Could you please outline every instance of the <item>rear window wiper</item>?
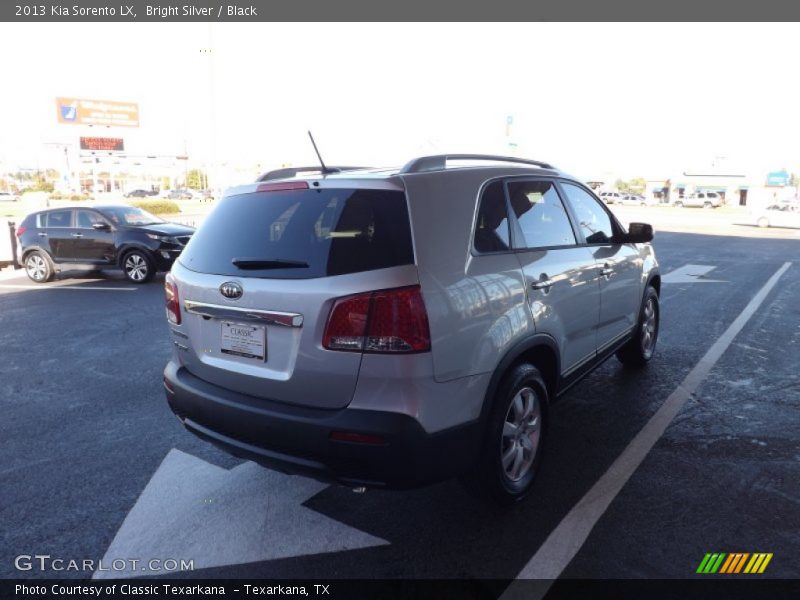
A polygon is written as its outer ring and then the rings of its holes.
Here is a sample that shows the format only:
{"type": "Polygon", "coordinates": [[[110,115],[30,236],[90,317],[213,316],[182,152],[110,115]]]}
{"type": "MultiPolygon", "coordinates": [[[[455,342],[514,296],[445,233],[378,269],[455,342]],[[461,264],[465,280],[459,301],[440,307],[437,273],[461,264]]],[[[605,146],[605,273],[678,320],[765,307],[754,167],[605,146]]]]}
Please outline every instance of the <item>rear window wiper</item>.
{"type": "Polygon", "coordinates": [[[261,259],[239,258],[233,258],[232,264],[241,269],[270,269],[293,268],[309,268],[308,263],[301,261],[278,259],[261,259]]]}

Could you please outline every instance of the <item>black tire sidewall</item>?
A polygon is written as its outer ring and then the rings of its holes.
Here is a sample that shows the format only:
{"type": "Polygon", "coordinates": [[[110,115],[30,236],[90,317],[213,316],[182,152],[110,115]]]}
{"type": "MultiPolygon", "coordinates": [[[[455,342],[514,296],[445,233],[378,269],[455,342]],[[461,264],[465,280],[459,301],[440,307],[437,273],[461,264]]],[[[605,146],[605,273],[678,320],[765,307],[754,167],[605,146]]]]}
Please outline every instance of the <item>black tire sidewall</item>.
{"type": "Polygon", "coordinates": [[[548,395],[546,386],[539,370],[531,364],[519,364],[511,370],[503,380],[496,393],[489,419],[486,438],[483,449],[481,470],[483,479],[491,495],[502,503],[514,503],[525,497],[529,492],[538,472],[542,457],[547,435],[547,419],[548,395]],[[541,433],[533,465],[527,474],[518,482],[510,481],[505,475],[501,460],[501,446],[502,430],[511,400],[522,387],[532,387],[536,393],[541,413],[541,433]]]}
{"type": "Polygon", "coordinates": [[[137,284],[143,284],[149,282],[155,275],[155,267],[153,261],[147,253],[141,250],[129,250],[123,256],[120,265],[127,280],[132,283],[137,284]],[[130,277],[125,266],[125,263],[131,255],[137,255],[143,258],[147,267],[147,275],[141,280],[135,280],[130,277]]]}

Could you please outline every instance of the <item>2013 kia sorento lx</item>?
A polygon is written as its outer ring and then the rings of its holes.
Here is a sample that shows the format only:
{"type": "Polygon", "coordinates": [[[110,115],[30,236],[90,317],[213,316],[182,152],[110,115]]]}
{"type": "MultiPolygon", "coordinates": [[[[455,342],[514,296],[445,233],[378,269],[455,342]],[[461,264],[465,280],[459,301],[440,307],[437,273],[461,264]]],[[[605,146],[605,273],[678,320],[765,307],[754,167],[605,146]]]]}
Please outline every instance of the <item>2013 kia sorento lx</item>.
{"type": "Polygon", "coordinates": [[[397,170],[297,169],[268,173],[255,183],[231,189],[194,235],[166,278],[167,314],[175,349],[163,375],[169,405],[188,430],[234,454],[275,468],[357,486],[406,488],[460,476],[507,503],[521,498],[530,490],[547,436],[549,404],[613,353],[627,366],[642,367],[652,358],[659,330],[660,278],[649,225],[632,223],[626,230],[587,186],[545,163],[497,156],[451,155],[416,158],[397,170]]]}

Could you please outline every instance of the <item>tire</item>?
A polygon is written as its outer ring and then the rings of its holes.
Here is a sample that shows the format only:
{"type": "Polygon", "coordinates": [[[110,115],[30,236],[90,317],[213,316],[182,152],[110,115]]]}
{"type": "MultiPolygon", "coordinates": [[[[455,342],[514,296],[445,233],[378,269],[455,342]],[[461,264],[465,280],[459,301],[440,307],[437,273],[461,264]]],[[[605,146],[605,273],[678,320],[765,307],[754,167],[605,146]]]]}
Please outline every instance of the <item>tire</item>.
{"type": "Polygon", "coordinates": [[[616,356],[624,366],[632,368],[640,368],[646,365],[653,357],[658,337],[660,322],[660,307],[658,294],[652,286],[647,287],[640,310],[639,318],[632,338],[617,352],[616,356]]]}
{"type": "Polygon", "coordinates": [[[136,284],[141,284],[149,282],[155,276],[155,267],[153,262],[147,254],[140,250],[132,250],[124,254],[121,264],[123,272],[129,281],[136,284]]]}
{"type": "Polygon", "coordinates": [[[492,401],[483,447],[474,471],[462,479],[472,490],[500,504],[509,505],[520,501],[528,495],[534,482],[541,461],[547,426],[547,408],[549,400],[547,388],[539,370],[526,363],[515,366],[503,379],[492,401]]]}
{"type": "Polygon", "coordinates": [[[29,253],[26,257],[24,263],[27,276],[36,283],[44,283],[52,280],[54,276],[55,272],[54,266],[49,256],[43,251],[36,250],[29,253]]]}
{"type": "Polygon", "coordinates": [[[683,202],[679,201],[677,201],[673,204],[677,207],[683,207],[683,202]]]}
{"type": "Polygon", "coordinates": [[[708,202],[706,202],[703,204],[703,208],[708,209],[713,208],[712,203],[708,202]]]}
{"type": "Polygon", "coordinates": [[[770,225],[768,218],[764,217],[762,217],[758,219],[757,223],[758,227],[763,228],[768,228],[770,225]]]}

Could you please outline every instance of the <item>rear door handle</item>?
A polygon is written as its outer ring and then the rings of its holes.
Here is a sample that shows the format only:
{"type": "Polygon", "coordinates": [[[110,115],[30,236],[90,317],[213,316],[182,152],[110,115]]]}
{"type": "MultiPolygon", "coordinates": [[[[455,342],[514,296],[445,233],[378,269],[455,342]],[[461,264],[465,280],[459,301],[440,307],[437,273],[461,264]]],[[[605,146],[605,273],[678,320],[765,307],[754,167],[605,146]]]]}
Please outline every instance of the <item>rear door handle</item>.
{"type": "Polygon", "coordinates": [[[83,234],[79,233],[72,233],[71,236],[75,238],[82,238],[83,236],[83,234]]]}
{"type": "Polygon", "coordinates": [[[40,232],[37,234],[41,237],[46,237],[48,234],[45,232],[40,232]]]}
{"type": "Polygon", "coordinates": [[[553,286],[553,281],[550,279],[542,279],[540,280],[531,282],[530,287],[534,290],[544,290],[548,289],[553,286]]]}

